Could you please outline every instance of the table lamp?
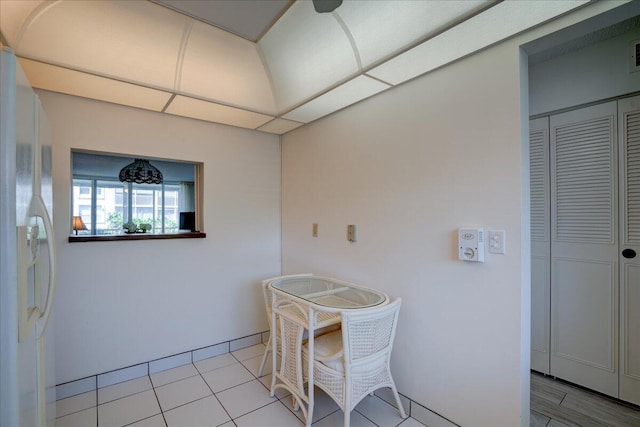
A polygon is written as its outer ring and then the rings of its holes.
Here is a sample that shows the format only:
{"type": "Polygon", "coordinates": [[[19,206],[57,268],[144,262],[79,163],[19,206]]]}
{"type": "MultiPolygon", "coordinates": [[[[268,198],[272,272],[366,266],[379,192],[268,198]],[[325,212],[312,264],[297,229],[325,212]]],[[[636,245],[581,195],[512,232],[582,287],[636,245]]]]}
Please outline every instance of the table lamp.
{"type": "Polygon", "coordinates": [[[78,234],[78,230],[87,230],[87,228],[82,219],[80,216],[73,216],[72,227],[72,228],[75,232],[76,236],[78,234]]]}

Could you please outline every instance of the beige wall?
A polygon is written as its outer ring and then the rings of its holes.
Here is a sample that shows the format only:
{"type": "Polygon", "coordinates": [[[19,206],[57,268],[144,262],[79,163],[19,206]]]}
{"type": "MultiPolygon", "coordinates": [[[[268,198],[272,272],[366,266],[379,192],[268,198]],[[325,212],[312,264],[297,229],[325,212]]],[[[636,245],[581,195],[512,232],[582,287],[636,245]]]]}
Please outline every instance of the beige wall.
{"type": "Polygon", "coordinates": [[[56,382],[61,383],[263,331],[268,328],[259,286],[260,280],[280,273],[280,142],[277,136],[140,110],[48,92],[38,91],[53,132],[54,223],[58,253],[58,286],[54,310],[56,350],[56,382]],[[204,162],[204,239],[162,240],[151,241],[68,243],[70,210],[70,152],[72,148],[204,162]]]}
{"type": "Polygon", "coordinates": [[[521,256],[520,89],[518,57],[509,45],[495,48],[397,88],[283,137],[282,219],[283,273],[310,272],[338,277],[380,289],[404,300],[398,327],[392,368],[401,392],[461,425],[516,426],[520,415],[520,376],[521,256]],[[487,255],[484,265],[457,261],[457,227],[480,226],[506,230],[507,254],[487,255]],[[357,224],[357,243],[351,244],[346,239],[346,224],[357,224]],[[319,238],[311,237],[311,223],[319,223],[319,238]]]}
{"type": "Polygon", "coordinates": [[[530,268],[528,193],[528,119],[529,113],[527,57],[520,52],[521,45],[614,7],[614,3],[600,2],[433,72],[285,135],[282,147],[282,253],[284,274],[310,272],[333,276],[378,288],[403,299],[392,368],[400,392],[462,426],[529,426],[530,268]],[[457,261],[457,229],[466,225],[506,230],[506,255],[487,254],[483,265],[457,261]],[[357,224],[358,242],[351,244],[346,240],[346,224],[357,224]],[[312,223],[319,223],[319,237],[312,238],[312,223]]]}

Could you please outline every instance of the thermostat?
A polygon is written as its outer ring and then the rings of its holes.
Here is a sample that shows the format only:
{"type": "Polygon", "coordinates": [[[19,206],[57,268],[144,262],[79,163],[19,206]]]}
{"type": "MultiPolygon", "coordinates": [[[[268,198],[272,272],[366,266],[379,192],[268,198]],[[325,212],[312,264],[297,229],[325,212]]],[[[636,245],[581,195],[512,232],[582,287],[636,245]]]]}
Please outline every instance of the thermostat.
{"type": "Polygon", "coordinates": [[[484,262],[484,228],[474,228],[467,227],[458,229],[458,245],[459,247],[458,258],[463,261],[484,262]]]}

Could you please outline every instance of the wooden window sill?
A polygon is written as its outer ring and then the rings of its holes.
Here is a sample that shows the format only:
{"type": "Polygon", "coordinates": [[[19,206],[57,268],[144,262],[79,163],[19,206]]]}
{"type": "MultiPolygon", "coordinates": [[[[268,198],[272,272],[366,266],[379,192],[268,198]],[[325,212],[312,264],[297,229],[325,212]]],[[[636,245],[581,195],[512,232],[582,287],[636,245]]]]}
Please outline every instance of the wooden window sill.
{"type": "Polygon", "coordinates": [[[160,234],[141,233],[110,235],[72,235],[67,238],[70,243],[81,242],[93,242],[116,241],[141,240],[174,239],[197,238],[205,238],[207,233],[201,232],[186,232],[182,233],[160,234]]]}

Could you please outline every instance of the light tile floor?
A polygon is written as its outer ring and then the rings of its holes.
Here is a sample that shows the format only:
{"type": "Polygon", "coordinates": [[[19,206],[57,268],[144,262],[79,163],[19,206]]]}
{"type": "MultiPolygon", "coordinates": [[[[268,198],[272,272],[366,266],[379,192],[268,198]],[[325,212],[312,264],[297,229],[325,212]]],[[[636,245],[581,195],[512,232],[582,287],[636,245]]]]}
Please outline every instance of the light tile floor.
{"type": "MultiPolygon", "coordinates": [[[[281,390],[272,398],[268,396],[271,379],[270,362],[265,370],[266,375],[258,378],[257,374],[265,346],[261,344],[153,374],[57,401],[56,427],[93,427],[120,426],[143,427],[199,427],[203,426],[244,427],[283,427],[304,425],[301,411],[294,412],[290,396],[281,390]]],[[[351,414],[351,427],[423,427],[421,423],[411,418],[401,419],[395,408],[377,396],[367,396],[351,414]]],[[[319,427],[343,427],[343,414],[335,402],[316,387],[313,425],[319,427]]]]}

